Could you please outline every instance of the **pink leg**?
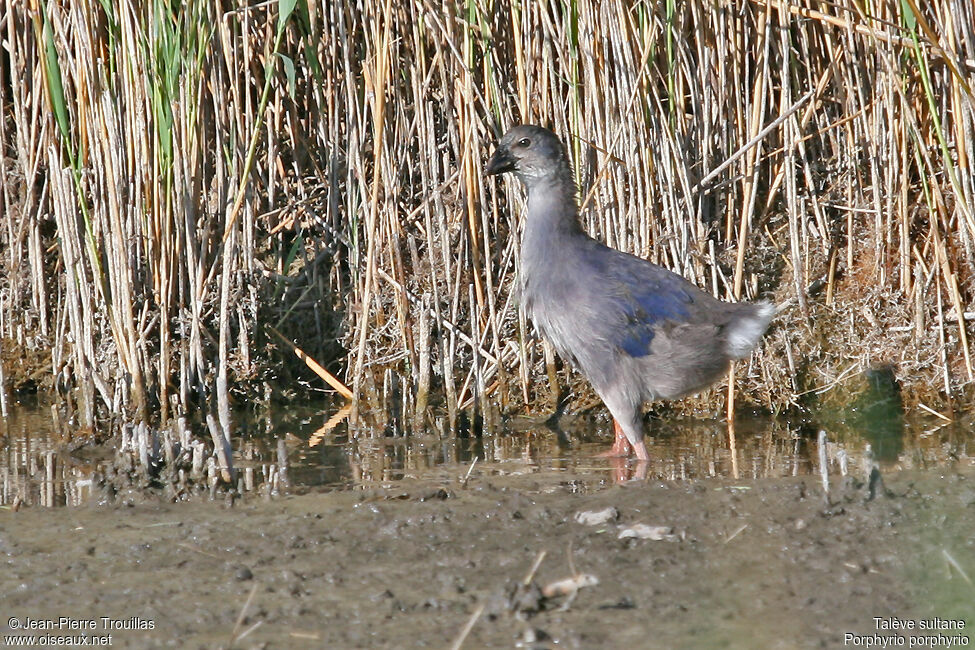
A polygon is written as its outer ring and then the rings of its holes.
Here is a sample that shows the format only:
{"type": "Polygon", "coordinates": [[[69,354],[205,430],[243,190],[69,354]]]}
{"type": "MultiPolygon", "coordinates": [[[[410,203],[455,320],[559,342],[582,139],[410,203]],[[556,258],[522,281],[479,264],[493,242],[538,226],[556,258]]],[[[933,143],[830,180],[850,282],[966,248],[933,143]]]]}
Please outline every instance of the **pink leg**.
{"type": "MultiPolygon", "coordinates": [[[[629,456],[631,452],[631,445],[625,435],[618,421],[614,417],[613,421],[614,425],[615,437],[614,443],[612,447],[609,451],[598,454],[599,457],[617,458],[620,457],[625,458],[629,456]]],[[[641,445],[646,455],[646,449],[641,440],[641,445]]]]}
{"type": "Polygon", "coordinates": [[[618,422],[614,419],[615,438],[613,447],[608,451],[597,455],[608,458],[613,471],[612,480],[616,483],[621,484],[633,480],[642,480],[646,479],[649,466],[649,455],[643,438],[635,445],[631,445],[618,422]],[[631,449],[636,453],[637,459],[635,466],[631,468],[627,460],[631,449]]]}
{"type": "Polygon", "coordinates": [[[638,461],[642,464],[646,463],[650,459],[649,455],[644,439],[642,439],[636,444],[632,446],[634,450],[638,461]]]}

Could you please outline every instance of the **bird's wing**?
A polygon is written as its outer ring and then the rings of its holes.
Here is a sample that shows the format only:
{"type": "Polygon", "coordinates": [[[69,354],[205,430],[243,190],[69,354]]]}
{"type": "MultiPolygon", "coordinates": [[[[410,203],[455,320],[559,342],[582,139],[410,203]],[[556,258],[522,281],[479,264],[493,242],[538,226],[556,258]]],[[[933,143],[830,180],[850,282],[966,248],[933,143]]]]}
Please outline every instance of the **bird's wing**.
{"type": "Polygon", "coordinates": [[[662,327],[688,322],[710,296],[673,272],[630,255],[614,251],[615,255],[607,259],[605,268],[606,288],[606,299],[610,313],[609,320],[614,321],[615,327],[610,328],[610,342],[632,357],[641,357],[650,353],[650,347],[656,331],[662,327]]]}

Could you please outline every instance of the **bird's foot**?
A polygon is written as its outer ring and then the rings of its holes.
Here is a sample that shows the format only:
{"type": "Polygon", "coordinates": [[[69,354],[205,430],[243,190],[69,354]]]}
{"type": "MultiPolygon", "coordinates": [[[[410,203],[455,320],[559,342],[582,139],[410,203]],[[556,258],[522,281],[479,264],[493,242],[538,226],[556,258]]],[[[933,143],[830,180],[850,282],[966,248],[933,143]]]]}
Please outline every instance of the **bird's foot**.
{"type": "Polygon", "coordinates": [[[598,455],[599,457],[608,458],[610,462],[610,467],[613,471],[613,482],[620,484],[635,480],[642,480],[646,479],[649,467],[649,455],[644,439],[635,444],[630,443],[618,422],[614,419],[615,440],[611,449],[598,455]],[[628,459],[632,452],[636,455],[636,461],[632,466],[628,459]]]}
{"type": "MultiPolygon", "coordinates": [[[[628,458],[633,448],[629,441],[626,437],[620,425],[614,418],[614,424],[615,438],[614,443],[610,450],[597,454],[597,457],[608,458],[628,458]]],[[[646,452],[645,445],[641,442],[645,454],[646,452]]]]}
{"type": "Polygon", "coordinates": [[[625,441],[621,444],[616,441],[610,449],[596,454],[596,457],[603,458],[628,458],[631,453],[631,446],[628,441],[625,441]]]}

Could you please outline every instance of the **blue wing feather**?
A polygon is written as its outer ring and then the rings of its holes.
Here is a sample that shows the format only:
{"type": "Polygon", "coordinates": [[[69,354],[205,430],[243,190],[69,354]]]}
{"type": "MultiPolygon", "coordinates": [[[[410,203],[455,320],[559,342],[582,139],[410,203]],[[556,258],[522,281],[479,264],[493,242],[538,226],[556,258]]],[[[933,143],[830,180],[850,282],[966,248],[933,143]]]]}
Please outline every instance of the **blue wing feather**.
{"type": "Polygon", "coordinates": [[[684,279],[660,267],[653,266],[640,259],[641,264],[636,268],[630,268],[624,277],[615,278],[618,283],[615,298],[621,315],[625,321],[616,336],[616,344],[627,354],[633,357],[641,357],[648,354],[656,329],[666,321],[675,322],[686,322],[690,317],[690,307],[694,299],[684,279]]]}

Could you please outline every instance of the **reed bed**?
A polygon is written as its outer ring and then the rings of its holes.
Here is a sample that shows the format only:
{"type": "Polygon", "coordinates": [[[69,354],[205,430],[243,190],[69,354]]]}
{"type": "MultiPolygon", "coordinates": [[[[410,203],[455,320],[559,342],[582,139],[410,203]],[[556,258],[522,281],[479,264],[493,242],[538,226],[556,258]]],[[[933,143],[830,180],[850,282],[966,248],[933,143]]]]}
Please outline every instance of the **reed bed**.
{"type": "MultiPolygon", "coordinates": [[[[163,425],[180,416],[201,414],[219,455],[229,456],[233,404],[330,389],[293,354],[318,365],[334,386],[348,385],[361,411],[396,429],[426,426],[428,412],[446,412],[452,429],[470,412],[546,410],[566,385],[586,391],[533,336],[514,292],[522,200],[516,184],[485,180],[480,171],[501,132],[519,122],[547,124],[567,140],[574,162],[587,230],[610,244],[674,269],[723,299],[771,298],[784,307],[763,349],[735,372],[742,400],[774,411],[828,399],[867,368],[891,365],[909,403],[945,412],[971,402],[975,377],[968,321],[973,314],[975,8],[967,1],[836,3],[776,0],[528,3],[410,0],[233,4],[68,0],[23,4],[5,0],[2,102],[3,275],[0,331],[7,389],[47,384],[58,392],[81,428],[134,420],[163,425]],[[11,370],[14,359],[39,360],[19,373],[11,370]]],[[[686,403],[688,408],[718,409],[725,396],[717,391],[686,403]]]]}

